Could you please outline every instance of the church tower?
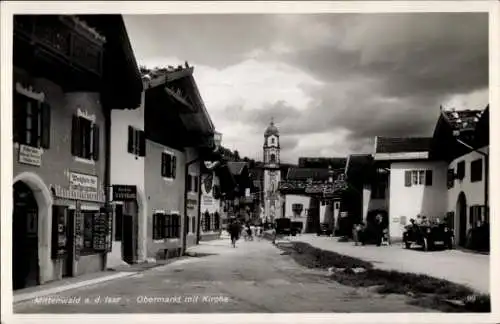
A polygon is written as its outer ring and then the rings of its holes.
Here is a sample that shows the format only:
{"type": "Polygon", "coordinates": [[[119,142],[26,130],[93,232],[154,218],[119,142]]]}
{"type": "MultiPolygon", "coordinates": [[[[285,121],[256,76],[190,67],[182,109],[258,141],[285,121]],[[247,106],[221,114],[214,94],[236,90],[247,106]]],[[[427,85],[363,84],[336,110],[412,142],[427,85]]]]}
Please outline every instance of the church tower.
{"type": "Polygon", "coordinates": [[[281,218],[281,201],[278,189],[278,185],[280,181],[280,155],[279,132],[272,119],[270,124],[265,131],[264,136],[263,156],[264,162],[264,209],[265,217],[267,217],[268,221],[272,222],[277,218],[281,218]]]}

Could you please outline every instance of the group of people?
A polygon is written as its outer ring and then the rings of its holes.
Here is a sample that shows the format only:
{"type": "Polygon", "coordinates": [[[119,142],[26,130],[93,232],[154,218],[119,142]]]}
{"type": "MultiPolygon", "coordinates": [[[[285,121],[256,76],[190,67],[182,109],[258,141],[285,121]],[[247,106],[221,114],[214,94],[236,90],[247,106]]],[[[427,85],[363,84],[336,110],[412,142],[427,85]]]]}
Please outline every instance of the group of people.
{"type": "Polygon", "coordinates": [[[236,219],[232,219],[229,224],[228,229],[231,239],[231,243],[234,248],[236,247],[236,243],[239,239],[242,234],[244,239],[252,241],[254,236],[261,237],[263,233],[263,227],[259,225],[257,226],[251,226],[249,222],[243,224],[240,220],[236,219]]]}
{"type": "Polygon", "coordinates": [[[370,240],[373,240],[376,245],[380,246],[383,244],[389,244],[389,235],[387,227],[383,219],[382,215],[378,214],[371,223],[367,226],[364,222],[358,223],[353,225],[353,232],[352,234],[355,245],[359,245],[361,242],[362,246],[370,240]]]}

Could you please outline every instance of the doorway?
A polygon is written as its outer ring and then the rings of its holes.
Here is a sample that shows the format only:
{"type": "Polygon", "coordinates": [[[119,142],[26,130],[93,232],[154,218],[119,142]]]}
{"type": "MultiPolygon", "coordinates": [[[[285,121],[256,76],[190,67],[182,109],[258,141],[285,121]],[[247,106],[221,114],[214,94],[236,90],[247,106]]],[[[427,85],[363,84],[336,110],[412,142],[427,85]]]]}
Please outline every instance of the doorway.
{"type": "Polygon", "coordinates": [[[459,221],[458,236],[458,242],[459,246],[464,247],[466,246],[467,238],[467,203],[465,194],[462,191],[459,195],[457,203],[457,213],[459,221]]]}
{"type": "Polygon", "coordinates": [[[75,210],[68,210],[66,216],[67,214],[66,225],[66,250],[67,252],[64,259],[63,264],[64,264],[63,269],[63,277],[69,277],[73,276],[73,271],[74,249],[74,224],[75,226],[74,220],[75,210]]]}
{"type": "Polygon", "coordinates": [[[38,206],[36,200],[30,187],[22,181],[17,181],[13,187],[13,213],[12,258],[12,270],[13,290],[39,285],[38,243],[38,206]]]}
{"type": "MultiPolygon", "coordinates": [[[[131,264],[136,263],[137,255],[136,251],[137,247],[137,234],[138,226],[137,222],[138,214],[138,205],[136,201],[128,201],[124,202],[122,210],[122,245],[123,243],[122,252],[123,260],[128,263],[131,264]]],[[[119,230],[118,228],[115,230],[119,230]]]]}

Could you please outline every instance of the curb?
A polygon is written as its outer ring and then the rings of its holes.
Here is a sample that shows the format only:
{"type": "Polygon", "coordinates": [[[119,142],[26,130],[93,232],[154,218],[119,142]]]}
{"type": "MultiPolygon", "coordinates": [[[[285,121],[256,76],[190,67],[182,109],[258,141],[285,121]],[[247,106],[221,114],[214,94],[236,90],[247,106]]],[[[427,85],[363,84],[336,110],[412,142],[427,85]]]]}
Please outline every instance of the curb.
{"type": "Polygon", "coordinates": [[[13,296],[13,302],[14,304],[33,299],[66,291],[96,284],[109,281],[120,278],[128,277],[136,274],[139,272],[121,272],[112,275],[89,280],[74,283],[58,287],[55,287],[35,292],[21,294],[13,296]]]}

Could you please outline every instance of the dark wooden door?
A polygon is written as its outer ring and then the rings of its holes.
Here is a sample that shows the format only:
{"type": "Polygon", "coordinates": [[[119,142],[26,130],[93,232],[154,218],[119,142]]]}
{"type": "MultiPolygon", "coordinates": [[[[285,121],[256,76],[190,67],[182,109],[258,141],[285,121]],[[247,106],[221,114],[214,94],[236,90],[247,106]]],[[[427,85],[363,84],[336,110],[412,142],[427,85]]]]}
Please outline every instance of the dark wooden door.
{"type": "Polygon", "coordinates": [[[66,210],[66,249],[67,253],[64,258],[63,267],[63,277],[70,277],[74,275],[73,271],[74,249],[74,228],[75,224],[74,220],[75,210],[66,210]]]}
{"type": "Polygon", "coordinates": [[[13,235],[12,236],[13,242],[12,251],[13,271],[12,275],[13,283],[13,289],[21,289],[39,284],[38,244],[38,210],[36,201],[30,188],[22,182],[18,182],[14,186],[13,235]]]}
{"type": "Polygon", "coordinates": [[[134,236],[134,226],[133,217],[130,215],[123,215],[123,234],[122,238],[123,250],[123,260],[128,263],[133,263],[134,259],[134,246],[133,242],[134,236]]]}

